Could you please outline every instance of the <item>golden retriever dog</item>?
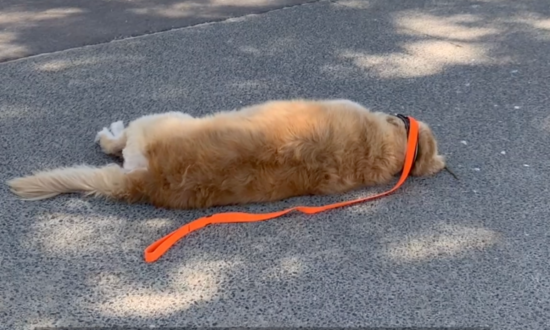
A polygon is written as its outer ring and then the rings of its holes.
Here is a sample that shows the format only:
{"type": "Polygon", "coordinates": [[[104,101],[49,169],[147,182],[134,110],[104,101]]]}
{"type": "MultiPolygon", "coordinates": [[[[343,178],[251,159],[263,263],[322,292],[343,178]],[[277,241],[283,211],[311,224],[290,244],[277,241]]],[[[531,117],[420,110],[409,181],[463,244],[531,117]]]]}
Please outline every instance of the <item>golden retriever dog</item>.
{"type": "MultiPolygon", "coordinates": [[[[124,165],[113,164],[102,167],[78,166],[48,170],[7,181],[11,191],[23,199],[38,200],[52,197],[59,194],[81,192],[87,195],[102,196],[131,203],[149,203],[157,207],[177,209],[203,208],[216,206],[275,201],[297,196],[337,194],[368,186],[388,183],[402,171],[407,147],[407,132],[404,121],[396,116],[372,111],[353,101],[336,99],[332,100],[277,100],[196,118],[184,113],[174,112],[142,116],[125,127],[121,121],[112,124],[98,133],[95,139],[105,153],[122,156],[124,165]]],[[[445,168],[445,158],[438,154],[437,142],[428,125],[419,121],[418,152],[411,175],[416,176],[432,175],[445,168]]]]}

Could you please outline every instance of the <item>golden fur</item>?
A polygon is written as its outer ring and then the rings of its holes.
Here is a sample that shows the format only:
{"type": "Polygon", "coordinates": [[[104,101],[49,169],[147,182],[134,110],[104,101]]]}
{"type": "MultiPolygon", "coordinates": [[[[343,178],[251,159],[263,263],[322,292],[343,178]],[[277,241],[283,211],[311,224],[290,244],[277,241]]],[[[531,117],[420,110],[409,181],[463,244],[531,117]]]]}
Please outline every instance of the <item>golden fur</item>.
{"type": "MultiPolygon", "coordinates": [[[[79,192],[121,200],[131,203],[150,203],[158,207],[186,209],[225,205],[274,201],[301,195],[320,195],[342,193],[361,187],[387,183],[403,169],[407,140],[404,123],[395,116],[370,111],[361,105],[348,100],[291,100],[287,101],[272,101],[233,111],[226,111],[198,118],[175,112],[141,117],[133,121],[125,129],[121,122],[113,123],[110,130],[106,128],[98,134],[97,139],[103,151],[110,154],[124,156],[124,167],[114,164],[98,168],[84,166],[56,169],[14,179],[8,182],[12,192],[25,199],[37,200],[52,197],[62,193],[79,192]]],[[[445,167],[444,157],[438,154],[437,143],[429,127],[420,121],[419,151],[412,173],[416,176],[433,175],[445,167]]]]}

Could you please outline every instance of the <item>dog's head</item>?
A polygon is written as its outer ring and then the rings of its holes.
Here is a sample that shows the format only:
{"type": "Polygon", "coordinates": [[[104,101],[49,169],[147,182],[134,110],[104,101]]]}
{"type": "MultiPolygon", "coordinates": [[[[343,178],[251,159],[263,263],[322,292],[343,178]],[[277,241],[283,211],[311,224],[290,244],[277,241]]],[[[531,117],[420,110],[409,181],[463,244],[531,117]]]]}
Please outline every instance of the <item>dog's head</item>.
{"type": "Polygon", "coordinates": [[[431,129],[425,122],[417,121],[419,126],[418,147],[418,151],[415,163],[411,172],[411,175],[416,176],[425,176],[432,175],[437,173],[445,168],[445,157],[439,154],[437,141],[431,129]]]}
{"type": "MultiPolygon", "coordinates": [[[[417,144],[418,145],[418,149],[414,165],[411,171],[411,175],[416,176],[426,176],[435,174],[445,168],[445,157],[438,154],[438,146],[437,141],[431,129],[426,123],[417,120],[419,132],[417,144]]],[[[405,116],[401,115],[387,115],[387,121],[399,129],[398,135],[408,134],[409,119],[405,116]]]]}

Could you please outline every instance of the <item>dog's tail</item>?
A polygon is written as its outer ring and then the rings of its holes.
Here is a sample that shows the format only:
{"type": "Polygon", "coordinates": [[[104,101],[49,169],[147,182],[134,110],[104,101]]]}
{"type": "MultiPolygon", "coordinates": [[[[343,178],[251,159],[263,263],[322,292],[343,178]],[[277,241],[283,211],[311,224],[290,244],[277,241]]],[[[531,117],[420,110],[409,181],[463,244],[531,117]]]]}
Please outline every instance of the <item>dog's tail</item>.
{"type": "Polygon", "coordinates": [[[12,192],[25,200],[38,200],[50,198],[60,194],[81,192],[87,195],[92,195],[96,197],[102,196],[117,199],[127,199],[131,181],[131,176],[124,172],[122,168],[115,164],[102,167],[80,166],[60,168],[56,169],[38,172],[32,175],[13,179],[7,182],[12,192]]]}

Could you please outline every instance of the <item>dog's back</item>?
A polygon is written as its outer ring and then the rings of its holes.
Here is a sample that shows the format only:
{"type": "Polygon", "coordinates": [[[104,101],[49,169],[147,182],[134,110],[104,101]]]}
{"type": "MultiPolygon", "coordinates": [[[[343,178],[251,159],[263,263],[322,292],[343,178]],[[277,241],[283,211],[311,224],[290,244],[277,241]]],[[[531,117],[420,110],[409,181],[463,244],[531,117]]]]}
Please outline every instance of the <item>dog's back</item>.
{"type": "Polygon", "coordinates": [[[388,181],[400,168],[398,146],[387,140],[393,137],[379,117],[362,108],[358,109],[348,104],[306,101],[276,101],[235,112],[226,112],[204,119],[187,132],[165,132],[154,138],[147,148],[146,156],[149,162],[147,188],[151,203],[159,206],[181,208],[198,207],[278,200],[299,195],[339,193],[367,184],[375,184],[388,181]]]}

